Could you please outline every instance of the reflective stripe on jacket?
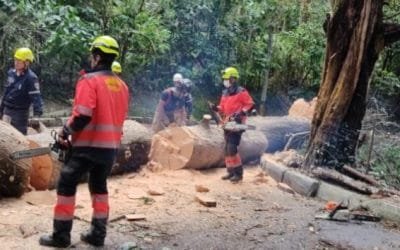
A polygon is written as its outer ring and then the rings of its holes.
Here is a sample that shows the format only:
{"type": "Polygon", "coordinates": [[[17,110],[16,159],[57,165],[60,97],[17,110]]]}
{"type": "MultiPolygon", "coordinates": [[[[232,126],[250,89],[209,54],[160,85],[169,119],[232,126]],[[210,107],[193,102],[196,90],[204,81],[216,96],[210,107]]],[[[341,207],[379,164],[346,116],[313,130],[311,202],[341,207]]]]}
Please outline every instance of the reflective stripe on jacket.
{"type": "Polygon", "coordinates": [[[242,111],[247,112],[252,108],[254,104],[253,100],[249,94],[247,90],[242,87],[238,86],[232,86],[231,89],[226,89],[224,90],[220,101],[219,108],[224,118],[225,123],[229,118],[231,116],[235,113],[241,112],[242,111]]]}
{"type": "Polygon", "coordinates": [[[74,118],[82,115],[91,117],[89,124],[84,127],[83,130],[77,131],[72,133],[72,146],[79,147],[118,148],[121,140],[123,123],[126,117],[128,110],[129,93],[127,85],[111,71],[105,70],[94,72],[83,75],[77,84],[72,115],[68,122],[69,125],[74,118]]]}
{"type": "Polygon", "coordinates": [[[29,109],[31,104],[33,104],[33,110],[35,115],[41,115],[42,113],[43,101],[41,96],[39,82],[38,78],[34,72],[29,68],[20,75],[17,75],[16,69],[12,69],[7,72],[7,81],[5,87],[4,95],[2,99],[1,108],[7,107],[11,109],[20,110],[24,110],[29,109]]]}

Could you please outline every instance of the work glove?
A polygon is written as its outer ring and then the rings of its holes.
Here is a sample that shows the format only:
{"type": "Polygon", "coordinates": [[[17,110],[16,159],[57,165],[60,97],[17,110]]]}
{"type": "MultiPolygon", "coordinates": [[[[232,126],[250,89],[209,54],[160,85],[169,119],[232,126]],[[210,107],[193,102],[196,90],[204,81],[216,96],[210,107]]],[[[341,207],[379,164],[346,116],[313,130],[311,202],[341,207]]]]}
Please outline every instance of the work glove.
{"type": "Polygon", "coordinates": [[[69,139],[70,134],[71,136],[71,129],[66,125],[64,125],[59,131],[57,140],[60,145],[61,143],[61,147],[65,149],[68,149],[71,145],[69,139]]]}
{"type": "Polygon", "coordinates": [[[242,123],[242,120],[245,115],[246,117],[246,113],[242,111],[238,112],[235,112],[230,118],[230,120],[235,121],[237,123],[242,123]]]}

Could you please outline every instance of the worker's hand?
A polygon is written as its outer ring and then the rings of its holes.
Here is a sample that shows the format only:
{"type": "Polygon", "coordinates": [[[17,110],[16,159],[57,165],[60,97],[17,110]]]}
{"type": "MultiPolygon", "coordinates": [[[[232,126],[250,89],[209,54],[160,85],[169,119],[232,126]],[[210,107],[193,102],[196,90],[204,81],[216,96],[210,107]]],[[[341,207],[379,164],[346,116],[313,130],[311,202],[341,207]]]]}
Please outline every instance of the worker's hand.
{"type": "Polygon", "coordinates": [[[242,123],[243,116],[244,118],[246,115],[246,113],[242,111],[239,112],[237,112],[232,115],[230,120],[235,121],[237,123],[242,123]]]}
{"type": "Polygon", "coordinates": [[[59,130],[58,134],[58,138],[57,139],[60,144],[65,147],[68,148],[70,145],[69,141],[70,131],[66,125],[65,125],[59,130]]]}

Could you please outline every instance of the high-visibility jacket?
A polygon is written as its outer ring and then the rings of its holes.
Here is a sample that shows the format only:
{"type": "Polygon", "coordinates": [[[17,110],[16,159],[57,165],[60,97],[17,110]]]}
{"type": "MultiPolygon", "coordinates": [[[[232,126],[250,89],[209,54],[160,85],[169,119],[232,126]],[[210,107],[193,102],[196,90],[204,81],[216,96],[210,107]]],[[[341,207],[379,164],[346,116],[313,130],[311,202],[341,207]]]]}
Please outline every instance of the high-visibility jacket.
{"type": "Polygon", "coordinates": [[[90,122],[81,130],[72,132],[72,147],[85,147],[106,148],[115,149],[119,147],[122,134],[123,123],[126,118],[128,110],[129,94],[128,87],[122,80],[109,70],[98,71],[84,74],[77,83],[73,106],[72,115],[66,125],[71,124],[74,118],[82,116],[91,117],[90,122]]]}
{"type": "MultiPolygon", "coordinates": [[[[252,99],[247,90],[242,87],[238,86],[231,86],[223,91],[221,99],[219,105],[219,110],[223,117],[224,122],[227,122],[234,113],[247,112],[253,107],[254,103],[253,99],[252,99]]],[[[242,121],[243,123],[245,118],[244,116],[242,121]]]]}

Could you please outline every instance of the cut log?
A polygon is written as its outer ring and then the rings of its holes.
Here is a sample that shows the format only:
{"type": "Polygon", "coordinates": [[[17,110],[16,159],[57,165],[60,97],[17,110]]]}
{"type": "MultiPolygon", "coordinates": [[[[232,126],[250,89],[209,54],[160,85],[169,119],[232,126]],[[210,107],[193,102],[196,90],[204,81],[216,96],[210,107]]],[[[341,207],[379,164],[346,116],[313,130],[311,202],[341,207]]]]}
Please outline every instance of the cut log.
{"type": "MultiPolygon", "coordinates": [[[[224,141],[222,128],[216,126],[211,124],[207,126],[200,124],[201,125],[168,128],[159,132],[153,136],[149,157],[151,162],[155,162],[167,169],[180,169],[184,168],[197,169],[203,169],[222,166],[224,165],[224,141]]],[[[310,129],[310,121],[306,119],[287,117],[249,117],[248,123],[256,128],[255,130],[247,130],[243,135],[239,148],[239,152],[243,163],[259,158],[264,152],[272,152],[283,149],[289,137],[287,135],[310,129]]]]}
{"type": "MultiPolygon", "coordinates": [[[[201,125],[188,127],[178,127],[168,128],[159,132],[153,136],[151,150],[149,156],[152,161],[161,164],[163,168],[170,169],[180,169],[184,168],[201,169],[224,166],[224,143],[223,132],[221,128],[211,124],[208,128],[201,125]]],[[[267,143],[266,139],[262,132],[258,131],[246,131],[243,135],[239,150],[243,162],[259,157],[262,153],[267,143]]]]}
{"type": "Polygon", "coordinates": [[[120,149],[119,147],[116,164],[113,167],[111,173],[113,175],[121,174],[138,170],[140,166],[146,164],[149,160],[148,156],[150,149],[152,134],[151,130],[147,128],[143,125],[135,121],[131,120],[125,120],[123,128],[123,134],[120,149]]]}
{"type": "MultiPolygon", "coordinates": [[[[53,171],[53,163],[50,155],[48,153],[47,155],[43,155],[34,157],[32,159],[32,166],[30,174],[30,185],[36,189],[37,190],[45,190],[49,188],[49,185],[53,171]]],[[[33,141],[29,141],[31,149],[41,147],[37,143],[33,141]]]]}
{"type": "Polygon", "coordinates": [[[29,183],[29,178],[32,160],[29,158],[11,161],[10,154],[16,151],[29,149],[29,141],[25,137],[25,136],[9,124],[2,121],[0,121],[0,197],[20,197],[26,190],[29,183]]]}
{"type": "Polygon", "coordinates": [[[294,101],[288,112],[288,115],[294,117],[298,117],[305,118],[311,120],[312,120],[314,114],[315,108],[317,102],[317,98],[315,96],[311,101],[307,101],[302,98],[298,99],[294,101]]]}
{"type": "Polygon", "coordinates": [[[317,167],[312,170],[312,174],[320,179],[324,180],[345,186],[351,189],[359,192],[363,194],[368,194],[377,193],[379,190],[376,188],[365,184],[365,183],[358,181],[355,180],[334,170],[327,168],[317,167]]]}

